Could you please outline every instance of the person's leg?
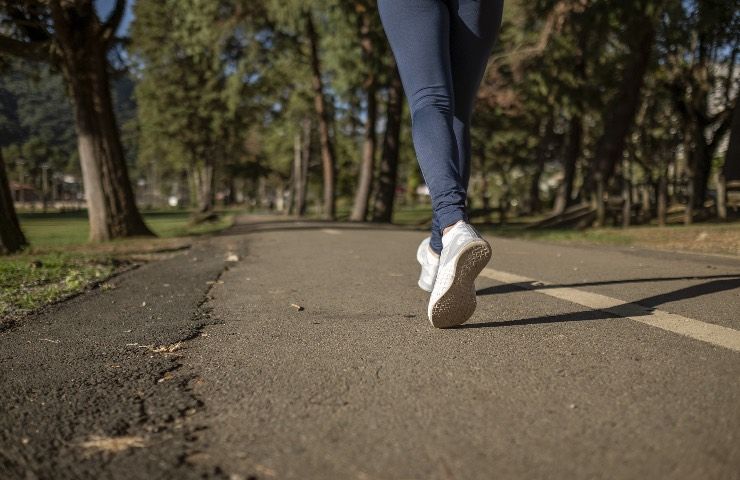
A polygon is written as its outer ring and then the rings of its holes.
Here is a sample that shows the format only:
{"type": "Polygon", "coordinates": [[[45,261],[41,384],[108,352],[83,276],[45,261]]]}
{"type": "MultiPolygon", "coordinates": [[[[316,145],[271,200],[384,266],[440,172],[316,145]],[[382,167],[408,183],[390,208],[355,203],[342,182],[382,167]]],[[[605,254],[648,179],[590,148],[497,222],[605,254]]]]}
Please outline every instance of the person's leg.
{"type": "Polygon", "coordinates": [[[467,192],[470,175],[471,150],[470,139],[470,121],[477,93],[493,46],[497,37],[502,18],[503,0],[448,0],[451,14],[450,25],[450,51],[455,102],[453,126],[458,152],[459,169],[464,188],[467,192]]]}
{"type": "Polygon", "coordinates": [[[430,191],[434,213],[431,247],[437,253],[442,251],[441,230],[465,218],[465,207],[466,193],[459,168],[457,147],[453,127],[454,99],[450,59],[450,14],[447,4],[442,0],[379,0],[378,5],[381,19],[392,49],[395,56],[412,115],[412,135],[416,152],[423,176],[430,191]]]}

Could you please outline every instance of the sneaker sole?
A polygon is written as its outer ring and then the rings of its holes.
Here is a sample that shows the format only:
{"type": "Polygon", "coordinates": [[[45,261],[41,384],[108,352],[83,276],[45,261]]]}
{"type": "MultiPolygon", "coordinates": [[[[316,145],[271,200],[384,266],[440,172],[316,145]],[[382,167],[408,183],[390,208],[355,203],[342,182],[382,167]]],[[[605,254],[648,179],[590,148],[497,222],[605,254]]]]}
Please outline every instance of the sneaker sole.
{"type": "Polygon", "coordinates": [[[475,310],[477,304],[474,283],[476,278],[489,262],[492,255],[491,247],[487,242],[482,240],[469,243],[458,256],[455,266],[454,280],[448,289],[433,306],[430,317],[430,321],[435,328],[449,328],[463,324],[471,317],[475,310]]]}

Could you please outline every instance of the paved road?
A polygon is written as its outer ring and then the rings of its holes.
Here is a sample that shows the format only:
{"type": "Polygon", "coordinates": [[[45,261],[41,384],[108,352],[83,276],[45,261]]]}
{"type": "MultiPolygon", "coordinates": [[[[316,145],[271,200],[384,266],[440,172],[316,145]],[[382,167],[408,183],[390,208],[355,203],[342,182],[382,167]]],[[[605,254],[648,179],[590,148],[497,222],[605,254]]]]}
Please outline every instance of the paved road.
{"type": "Polygon", "coordinates": [[[478,311],[462,329],[431,329],[425,316],[427,295],[416,287],[415,249],[424,232],[353,225],[264,222],[243,225],[186,253],[119,277],[114,290],[90,292],[0,335],[3,396],[0,465],[9,478],[305,478],[419,478],[430,479],[549,478],[740,478],[740,259],[609,248],[556,246],[543,243],[493,239],[494,258],[478,283],[478,311]],[[229,251],[239,255],[239,262],[223,262],[229,251]]]}

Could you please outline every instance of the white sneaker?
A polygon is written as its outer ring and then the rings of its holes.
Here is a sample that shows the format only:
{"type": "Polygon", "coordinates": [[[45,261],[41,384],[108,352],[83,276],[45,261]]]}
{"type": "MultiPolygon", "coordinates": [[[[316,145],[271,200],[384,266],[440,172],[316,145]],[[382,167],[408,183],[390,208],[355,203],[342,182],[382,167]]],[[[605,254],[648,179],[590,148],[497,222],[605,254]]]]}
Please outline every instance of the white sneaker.
{"type": "Polygon", "coordinates": [[[492,253],[490,245],[468,223],[459,222],[442,237],[443,248],[437,273],[428,308],[428,317],[433,326],[439,328],[445,328],[459,325],[468,320],[475,310],[476,306],[476,295],[474,280],[490,260],[492,253]]]}
{"type": "Polygon", "coordinates": [[[427,237],[422,241],[417,250],[417,260],[421,266],[421,273],[418,281],[418,285],[423,291],[432,292],[439,264],[439,256],[434,254],[430,248],[430,242],[431,238],[427,237]]]}

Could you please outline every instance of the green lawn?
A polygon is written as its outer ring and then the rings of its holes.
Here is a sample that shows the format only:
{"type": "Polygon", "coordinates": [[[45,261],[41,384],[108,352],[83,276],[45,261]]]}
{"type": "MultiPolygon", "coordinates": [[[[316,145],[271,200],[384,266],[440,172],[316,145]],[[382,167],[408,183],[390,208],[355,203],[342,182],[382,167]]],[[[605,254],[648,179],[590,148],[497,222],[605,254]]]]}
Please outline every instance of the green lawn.
{"type": "Polygon", "coordinates": [[[558,243],[577,244],[591,244],[641,247],[659,250],[691,252],[740,256],[740,221],[724,223],[701,223],[688,226],[682,225],[673,225],[661,227],[654,225],[644,225],[625,228],[617,227],[593,228],[584,230],[566,229],[526,229],[521,226],[484,226],[481,230],[490,235],[513,238],[520,238],[558,243]]]}
{"type": "Polygon", "coordinates": [[[90,244],[87,240],[89,230],[86,212],[45,213],[23,213],[19,215],[22,228],[31,246],[22,253],[0,258],[0,330],[10,325],[21,316],[42,306],[83,290],[92,283],[103,281],[111,275],[128,267],[132,262],[131,255],[185,247],[190,243],[189,237],[217,232],[231,225],[234,212],[223,212],[218,221],[190,226],[190,213],[186,211],[164,211],[144,212],[145,221],[158,237],[119,240],[100,244],[90,244]]]}
{"type": "MultiPolygon", "coordinates": [[[[70,245],[81,245],[87,242],[89,230],[86,210],[77,212],[53,213],[23,213],[19,215],[21,226],[31,245],[35,249],[46,247],[58,247],[70,245]]],[[[229,225],[232,217],[227,211],[218,221],[211,223],[205,223],[195,226],[189,225],[190,212],[179,210],[148,211],[143,214],[147,224],[159,237],[166,238],[199,235],[218,231],[229,225]]]]}
{"type": "MultiPolygon", "coordinates": [[[[480,230],[487,235],[502,237],[530,239],[555,243],[630,246],[672,251],[682,251],[740,256],[740,224],[737,220],[728,222],[703,222],[688,226],[677,224],[661,227],[654,225],[642,225],[625,228],[617,227],[591,228],[582,230],[574,229],[530,229],[525,227],[543,218],[539,215],[528,217],[511,217],[504,226],[484,221],[484,217],[476,217],[472,220],[480,230]]],[[[420,205],[415,207],[401,207],[394,212],[394,223],[402,225],[427,225],[431,217],[431,209],[429,205],[420,205]]],[[[488,215],[488,220],[498,220],[498,214],[488,215]]]]}

